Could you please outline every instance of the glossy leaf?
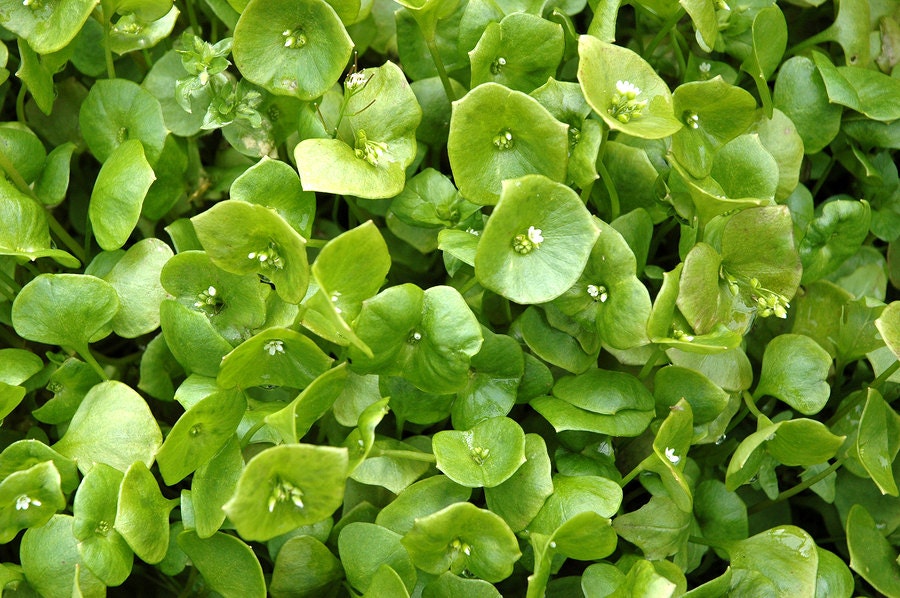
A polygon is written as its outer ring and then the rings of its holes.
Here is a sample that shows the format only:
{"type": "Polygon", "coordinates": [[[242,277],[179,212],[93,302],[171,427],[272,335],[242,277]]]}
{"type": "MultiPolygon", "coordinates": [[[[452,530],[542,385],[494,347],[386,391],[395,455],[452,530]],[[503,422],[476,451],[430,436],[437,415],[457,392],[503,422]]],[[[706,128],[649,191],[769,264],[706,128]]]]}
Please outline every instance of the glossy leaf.
{"type": "Polygon", "coordinates": [[[785,334],[774,338],[766,347],[759,383],[756,390],[757,396],[766,394],[774,396],[787,403],[805,415],[817,413],[824,407],[830,395],[830,388],[826,381],[831,365],[831,356],[813,340],[803,335],[785,334]]]}
{"type": "Polygon", "coordinates": [[[119,299],[120,308],[111,322],[114,332],[124,338],[134,338],[154,331],[160,324],[159,305],[167,295],[160,282],[160,274],[165,264],[174,255],[168,245],[155,238],[146,238],[131,246],[104,279],[114,288],[119,299]]]}
{"type": "Polygon", "coordinates": [[[12,2],[5,8],[3,17],[0,21],[3,27],[25,38],[34,51],[43,54],[54,52],[67,46],[74,38],[100,0],[74,0],[66,3],[65,10],[54,10],[53,5],[20,5],[12,2]]]}
{"type": "Polygon", "coordinates": [[[201,539],[194,531],[185,531],[178,535],[178,544],[203,577],[210,588],[222,595],[236,595],[263,598],[266,594],[266,587],[261,565],[250,547],[239,539],[233,536],[219,532],[209,538],[201,539]]]}
{"type": "Polygon", "coordinates": [[[857,451],[861,463],[883,494],[898,496],[898,489],[891,465],[900,449],[900,416],[888,405],[877,391],[870,388],[860,422],[857,440],[857,451]]]}
{"type": "Polygon", "coordinates": [[[57,514],[44,526],[30,529],[22,536],[21,557],[22,569],[27,577],[30,586],[43,596],[70,596],[76,582],[80,588],[83,595],[104,595],[106,586],[86,567],[78,552],[77,541],[73,533],[73,517],[69,515],[57,514]]]}
{"type": "Polygon", "coordinates": [[[447,430],[436,433],[433,440],[433,446],[438,468],[453,481],[468,487],[494,487],[509,479],[525,461],[525,435],[520,426],[510,419],[502,416],[483,420],[467,431],[447,430]]]}
{"type": "Polygon", "coordinates": [[[273,327],[265,330],[249,339],[223,357],[217,379],[220,386],[226,388],[260,386],[288,386],[303,388],[328,369],[333,361],[309,338],[289,329],[273,327]]]}
{"type": "Polygon", "coordinates": [[[850,567],[860,575],[875,588],[886,595],[895,595],[900,593],[900,583],[898,577],[897,551],[883,535],[865,507],[861,505],[854,505],[849,512],[846,524],[848,546],[851,558],[850,567]]]}

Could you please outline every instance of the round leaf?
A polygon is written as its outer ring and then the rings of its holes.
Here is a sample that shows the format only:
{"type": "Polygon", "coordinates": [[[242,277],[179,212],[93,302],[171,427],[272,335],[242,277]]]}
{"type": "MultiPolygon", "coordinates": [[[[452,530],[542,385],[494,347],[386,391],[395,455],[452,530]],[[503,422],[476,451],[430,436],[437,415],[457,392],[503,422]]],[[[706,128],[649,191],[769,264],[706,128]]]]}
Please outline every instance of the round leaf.
{"type": "Polygon", "coordinates": [[[322,351],[311,339],[290,329],[273,327],[265,330],[244,342],[223,358],[217,379],[218,384],[223,388],[262,386],[289,386],[297,388],[304,388],[329,368],[333,360],[322,351]]]}
{"type": "Polygon", "coordinates": [[[674,116],[672,95],[667,85],[644,59],[630,49],[604,42],[590,35],[581,35],[578,44],[579,57],[578,78],[587,102],[611,129],[621,131],[629,135],[646,139],[657,139],[670,136],[682,128],[682,123],[674,116]]]}
{"type": "Polygon", "coordinates": [[[57,514],[44,526],[27,530],[22,539],[20,550],[21,565],[30,586],[42,596],[71,596],[74,585],[77,583],[83,595],[90,596],[105,595],[106,587],[85,565],[79,553],[76,539],[73,533],[73,516],[57,514]]]}
{"type": "Polygon", "coordinates": [[[568,126],[558,121],[536,100],[525,94],[494,83],[485,83],[472,90],[462,99],[453,103],[447,150],[455,181],[465,199],[478,204],[496,204],[500,195],[502,181],[530,174],[541,174],[555,181],[564,181],[567,173],[568,126]]]}
{"type": "Polygon", "coordinates": [[[0,25],[26,39],[35,52],[42,54],[48,54],[62,49],[74,39],[100,0],[64,0],[59,2],[23,3],[14,2],[5,7],[0,21],[0,25]]]}
{"type": "Polygon", "coordinates": [[[233,56],[237,67],[246,79],[277,95],[290,95],[305,100],[312,100],[324,94],[339,78],[350,57],[353,44],[334,9],[323,0],[251,0],[243,10],[234,30],[233,56]]]}
{"type": "Polygon", "coordinates": [[[276,446],[265,450],[250,460],[242,473],[234,495],[223,508],[241,536],[249,540],[265,541],[300,526],[317,522],[333,514],[343,501],[348,461],[348,449],[302,444],[276,446]]]}
{"type": "Polygon", "coordinates": [[[755,392],[756,396],[770,395],[778,398],[804,414],[809,415],[817,413],[825,406],[830,395],[830,387],[826,381],[830,370],[832,360],[830,355],[812,339],[805,335],[783,334],[772,339],[766,346],[759,383],[755,392]]]}
{"type": "Polygon", "coordinates": [[[219,532],[208,538],[202,539],[193,531],[183,531],[177,538],[178,545],[184,552],[203,577],[208,587],[223,596],[240,596],[248,598],[264,598],[266,594],[266,586],[262,568],[252,548],[234,536],[219,532]]]}
{"type": "Polygon", "coordinates": [[[65,251],[51,248],[51,243],[46,212],[33,200],[19,191],[15,186],[4,178],[0,178],[0,256],[12,256],[25,257],[32,261],[42,257],[50,257],[65,267],[78,268],[80,264],[79,260],[65,251]]]}
{"type": "Polygon", "coordinates": [[[94,386],[85,396],[62,438],[52,447],[59,453],[76,461],[83,474],[89,471],[95,462],[104,463],[124,472],[137,460],[148,466],[153,463],[155,453],[162,443],[162,435],[155,418],[143,398],[127,385],[117,381],[107,381],[94,386]]]}
{"type": "Polygon", "coordinates": [[[469,502],[455,504],[430,515],[417,519],[413,527],[401,540],[416,566],[431,574],[438,575],[448,570],[458,575],[465,569],[474,576],[490,582],[499,582],[513,573],[513,565],[521,555],[516,537],[502,519],[492,512],[480,509],[469,502]]]}
{"type": "Polygon", "coordinates": [[[152,564],[160,562],[166,556],[169,540],[169,513],[177,502],[165,499],[162,495],[156,479],[144,463],[138,461],[133,463],[127,470],[120,486],[116,513],[115,528],[125,539],[137,555],[146,562],[152,564]]]}
{"type": "Polygon", "coordinates": [[[48,522],[58,510],[65,508],[66,499],[62,492],[60,485],[61,480],[59,472],[53,462],[48,460],[9,474],[0,483],[0,542],[7,543],[13,540],[22,529],[39,528],[48,522]]]}
{"type": "Polygon", "coordinates": [[[499,485],[485,488],[485,498],[489,509],[504,518],[512,530],[516,532],[523,530],[539,511],[547,497],[553,493],[553,485],[551,477],[551,463],[544,440],[538,434],[525,434],[525,463],[520,466],[513,475],[499,485]]]}
{"type": "Polygon", "coordinates": [[[447,430],[436,433],[433,438],[433,448],[438,468],[452,480],[466,487],[494,487],[509,479],[525,461],[525,434],[516,422],[506,417],[497,417],[484,420],[467,431],[447,430]]]}
{"type": "Polygon", "coordinates": [[[264,157],[259,162],[249,168],[232,183],[230,190],[230,198],[262,205],[273,209],[300,234],[305,237],[310,237],[315,213],[315,195],[304,191],[296,171],[284,162],[264,157]]]}
{"type": "Polygon", "coordinates": [[[869,513],[864,506],[857,504],[851,507],[846,521],[847,541],[850,554],[850,567],[859,574],[877,590],[887,596],[900,594],[900,566],[897,562],[897,551],[884,536],[869,513]]]}
{"type": "Polygon", "coordinates": [[[12,321],[18,335],[33,341],[53,345],[68,346],[82,353],[87,351],[88,343],[106,336],[110,330],[108,324],[119,309],[119,301],[115,290],[110,284],[94,276],[75,274],[41,274],[28,283],[17,296],[12,306],[12,321]]]}
{"type": "Polygon", "coordinates": [[[134,338],[154,331],[160,324],[159,305],[167,296],[160,282],[160,274],[163,267],[173,254],[169,246],[156,238],[146,238],[133,244],[104,278],[116,290],[120,303],[120,309],[111,322],[114,332],[124,338],[134,338]]]}
{"type": "Polygon", "coordinates": [[[476,275],[482,285],[513,301],[523,304],[547,302],[557,297],[575,284],[587,263],[591,250],[600,232],[578,195],[566,186],[539,175],[530,175],[515,180],[503,181],[501,197],[489,220],[479,241],[475,259],[476,275]]]}

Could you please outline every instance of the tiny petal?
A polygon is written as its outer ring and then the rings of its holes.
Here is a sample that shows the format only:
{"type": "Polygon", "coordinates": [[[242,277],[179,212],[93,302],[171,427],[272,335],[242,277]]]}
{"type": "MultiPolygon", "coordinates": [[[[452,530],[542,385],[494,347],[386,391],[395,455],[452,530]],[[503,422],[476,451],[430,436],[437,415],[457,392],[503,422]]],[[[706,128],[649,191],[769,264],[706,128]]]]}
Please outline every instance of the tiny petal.
{"type": "Polygon", "coordinates": [[[682,458],[675,454],[675,449],[667,447],[664,452],[667,459],[673,464],[677,464],[682,458]]]}

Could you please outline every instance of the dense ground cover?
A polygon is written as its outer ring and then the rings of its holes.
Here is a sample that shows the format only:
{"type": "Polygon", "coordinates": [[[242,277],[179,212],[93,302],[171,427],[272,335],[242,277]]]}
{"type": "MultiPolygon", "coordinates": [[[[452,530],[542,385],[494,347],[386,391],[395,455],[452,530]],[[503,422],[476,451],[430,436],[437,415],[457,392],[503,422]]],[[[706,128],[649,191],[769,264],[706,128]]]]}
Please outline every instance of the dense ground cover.
{"type": "Polygon", "coordinates": [[[893,0],[589,0],[0,0],[0,388],[0,586],[12,595],[93,596],[129,591],[150,595],[299,596],[900,596],[900,493],[896,482],[900,419],[892,404],[898,398],[900,185],[895,158],[900,140],[900,8],[893,0]]]}

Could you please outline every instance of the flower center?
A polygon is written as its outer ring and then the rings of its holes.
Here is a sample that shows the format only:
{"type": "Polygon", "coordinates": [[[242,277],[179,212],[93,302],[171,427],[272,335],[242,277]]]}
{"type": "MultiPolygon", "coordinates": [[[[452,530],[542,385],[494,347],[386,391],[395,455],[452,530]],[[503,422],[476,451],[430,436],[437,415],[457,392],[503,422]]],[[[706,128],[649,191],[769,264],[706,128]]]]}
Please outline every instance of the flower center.
{"type": "Polygon", "coordinates": [[[304,47],[308,43],[308,39],[301,26],[291,30],[287,30],[283,31],[282,35],[284,39],[284,47],[295,49],[304,47]]]}
{"type": "Polygon", "coordinates": [[[302,499],[304,493],[289,481],[276,477],[269,497],[267,506],[270,513],[273,512],[277,504],[290,502],[294,507],[301,509],[305,507],[302,499]]]}
{"type": "Polygon", "coordinates": [[[508,150],[513,148],[515,144],[512,132],[508,129],[504,129],[493,138],[493,143],[499,150],[508,150]]]}
{"type": "Polygon", "coordinates": [[[248,253],[248,259],[258,261],[260,265],[267,269],[281,270],[284,266],[284,261],[279,254],[277,250],[277,246],[274,241],[270,241],[267,249],[248,253]]]}
{"type": "Polygon", "coordinates": [[[381,160],[387,147],[384,143],[368,140],[365,131],[360,129],[356,132],[355,153],[356,157],[365,161],[373,166],[377,166],[381,160]]]}
{"type": "Polygon", "coordinates": [[[282,340],[269,340],[263,347],[266,352],[271,356],[273,356],[279,353],[283,354],[285,352],[282,340]]]}
{"type": "Polygon", "coordinates": [[[616,91],[613,95],[609,106],[607,110],[608,114],[624,124],[630,122],[632,119],[640,117],[643,109],[647,106],[647,100],[638,100],[637,98],[641,93],[641,89],[628,81],[619,80],[616,84],[616,91]]]}
{"type": "Polygon", "coordinates": [[[499,74],[503,68],[507,63],[506,59],[503,57],[499,57],[491,63],[490,68],[491,73],[495,75],[499,74]]]}

